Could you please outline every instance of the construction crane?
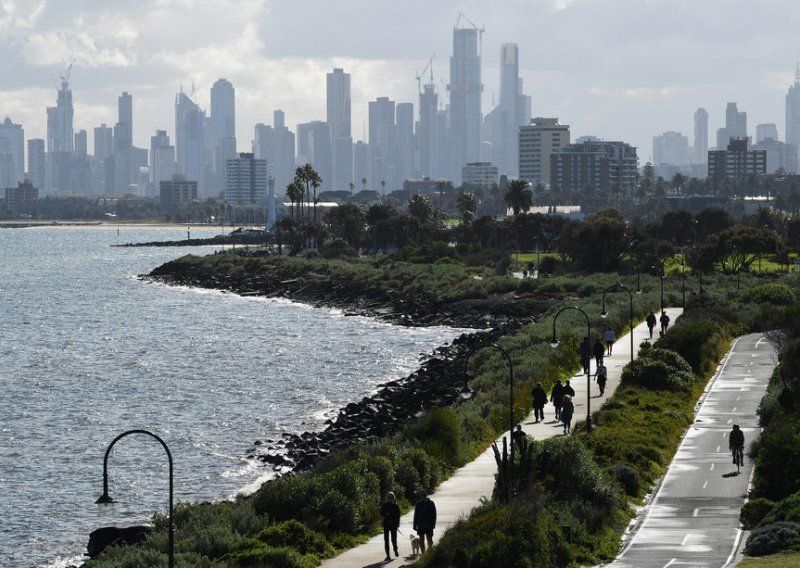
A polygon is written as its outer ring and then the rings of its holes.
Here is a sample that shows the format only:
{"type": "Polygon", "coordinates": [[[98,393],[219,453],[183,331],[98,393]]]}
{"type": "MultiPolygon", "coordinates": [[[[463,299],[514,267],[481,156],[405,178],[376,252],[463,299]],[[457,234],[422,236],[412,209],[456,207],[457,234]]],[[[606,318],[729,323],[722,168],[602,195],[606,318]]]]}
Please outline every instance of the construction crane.
{"type": "Polygon", "coordinates": [[[71,59],[64,73],[60,75],[60,80],[61,78],[62,85],[68,85],[71,73],[75,60],[71,59]]]}
{"type": "Polygon", "coordinates": [[[458,10],[457,14],[458,14],[455,26],[458,29],[462,18],[468,23],[475,29],[479,31],[479,55],[482,55],[482,38],[485,31],[485,26],[480,27],[476,24],[462,12],[458,10]]]}
{"type": "Polygon", "coordinates": [[[427,70],[430,68],[431,84],[433,84],[433,72],[432,63],[435,57],[435,54],[430,57],[428,62],[421,72],[416,73],[416,78],[418,85],[418,90],[421,95],[422,92],[421,81],[427,70]]]}

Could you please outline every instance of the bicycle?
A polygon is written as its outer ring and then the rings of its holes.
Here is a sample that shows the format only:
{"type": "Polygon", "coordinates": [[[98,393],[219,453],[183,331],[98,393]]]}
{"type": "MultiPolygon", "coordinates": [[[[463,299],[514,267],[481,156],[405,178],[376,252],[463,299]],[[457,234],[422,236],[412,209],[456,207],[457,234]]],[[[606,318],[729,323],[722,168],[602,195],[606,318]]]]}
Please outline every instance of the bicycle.
{"type": "Polygon", "coordinates": [[[734,462],[737,466],[737,474],[740,473],[740,468],[743,464],[743,448],[738,446],[731,449],[732,453],[734,462]]]}

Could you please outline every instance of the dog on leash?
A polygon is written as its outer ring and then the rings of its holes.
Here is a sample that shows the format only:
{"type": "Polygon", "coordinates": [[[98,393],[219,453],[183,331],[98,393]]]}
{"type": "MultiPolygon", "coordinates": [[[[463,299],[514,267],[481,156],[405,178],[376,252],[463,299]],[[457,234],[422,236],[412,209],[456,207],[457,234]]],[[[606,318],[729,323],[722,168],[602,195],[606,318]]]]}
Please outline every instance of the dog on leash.
{"type": "Polygon", "coordinates": [[[412,550],[412,555],[417,556],[420,552],[420,537],[412,533],[409,536],[411,544],[412,550]]]}

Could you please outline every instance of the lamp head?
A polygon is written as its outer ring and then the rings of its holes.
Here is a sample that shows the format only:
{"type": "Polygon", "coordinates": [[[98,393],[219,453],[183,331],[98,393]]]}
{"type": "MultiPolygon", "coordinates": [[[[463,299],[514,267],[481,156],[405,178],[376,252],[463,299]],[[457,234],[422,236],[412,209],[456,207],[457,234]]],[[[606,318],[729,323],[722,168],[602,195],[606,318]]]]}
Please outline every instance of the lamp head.
{"type": "Polygon", "coordinates": [[[113,509],[115,502],[105,491],[104,494],[97,499],[95,503],[97,504],[101,512],[107,512],[113,509]]]}
{"type": "Polygon", "coordinates": [[[471,399],[475,391],[467,385],[459,389],[458,393],[462,400],[467,400],[471,399]]]}
{"type": "Polygon", "coordinates": [[[551,339],[550,344],[550,346],[553,348],[557,348],[559,345],[559,341],[555,336],[551,339]]]}
{"type": "Polygon", "coordinates": [[[604,309],[603,309],[600,314],[600,316],[602,319],[606,319],[608,316],[608,312],[604,309]]]}

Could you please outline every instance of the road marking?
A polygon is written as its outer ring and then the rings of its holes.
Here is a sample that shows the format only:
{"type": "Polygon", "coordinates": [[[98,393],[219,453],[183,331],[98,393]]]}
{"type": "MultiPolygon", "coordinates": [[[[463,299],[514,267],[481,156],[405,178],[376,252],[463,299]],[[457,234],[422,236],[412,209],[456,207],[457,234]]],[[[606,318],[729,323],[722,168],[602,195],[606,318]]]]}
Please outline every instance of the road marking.
{"type": "Polygon", "coordinates": [[[741,396],[738,396],[736,399],[737,403],[739,400],[740,402],[741,396]]]}
{"type": "Polygon", "coordinates": [[[716,451],[717,453],[721,451],[720,450],[721,446],[717,446],[716,449],[716,451]]]}
{"type": "Polygon", "coordinates": [[[764,337],[760,337],[755,344],[755,347],[759,347],[765,340],[765,338],[764,337]]]}
{"type": "Polygon", "coordinates": [[[699,511],[700,509],[698,508],[694,508],[692,516],[694,517],[698,517],[699,511]]]}
{"type": "MultiPolygon", "coordinates": [[[[682,539],[681,544],[681,546],[685,546],[689,539],[691,538],[691,534],[686,534],[686,536],[682,539]]],[[[672,562],[671,563],[676,560],[674,559],[670,561],[672,562]]]]}
{"type": "Polygon", "coordinates": [[[710,466],[710,471],[713,471],[715,469],[715,465],[713,462],[710,466]]]}
{"type": "Polygon", "coordinates": [[[728,419],[727,422],[727,424],[731,424],[732,423],[732,419],[728,419]]]}
{"type": "Polygon", "coordinates": [[[708,485],[708,481],[706,480],[701,488],[706,489],[708,485]]]}
{"type": "Polygon", "coordinates": [[[676,562],[677,560],[676,558],[672,558],[667,564],[665,564],[663,568],[667,568],[676,562]]]}

